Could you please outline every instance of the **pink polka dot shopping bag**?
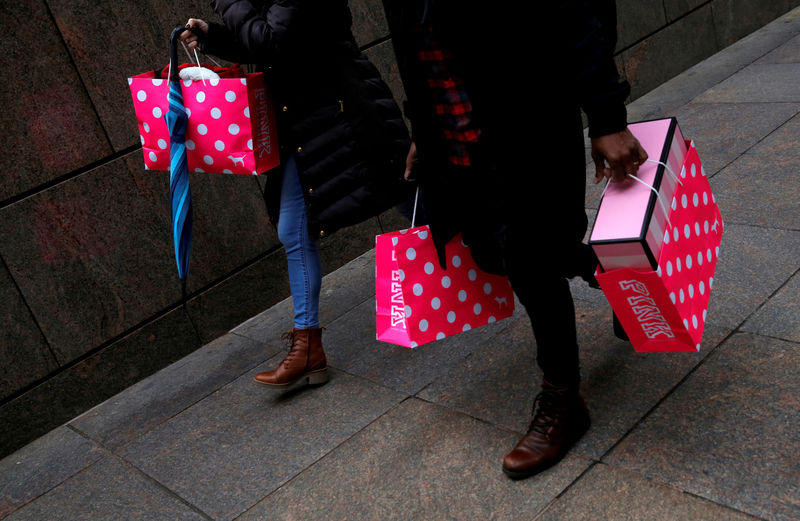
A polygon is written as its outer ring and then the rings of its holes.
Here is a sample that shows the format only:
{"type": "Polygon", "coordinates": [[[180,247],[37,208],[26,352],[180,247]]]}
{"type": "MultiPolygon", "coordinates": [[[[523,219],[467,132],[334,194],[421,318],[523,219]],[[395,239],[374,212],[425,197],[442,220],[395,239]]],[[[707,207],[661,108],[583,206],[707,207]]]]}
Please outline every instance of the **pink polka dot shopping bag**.
{"type": "Polygon", "coordinates": [[[410,348],[470,330],[511,316],[514,309],[514,296],[507,277],[488,274],[478,269],[470,254],[469,249],[458,235],[446,245],[447,269],[441,269],[428,226],[421,226],[405,230],[378,235],[376,239],[376,317],[377,339],[410,348]]]}
{"type": "MultiPolygon", "coordinates": [[[[183,99],[188,119],[185,141],[189,172],[256,175],[268,171],[279,164],[279,156],[274,109],[270,93],[261,73],[244,73],[240,67],[210,67],[220,78],[181,81],[183,99]]],[[[164,117],[168,109],[169,78],[161,71],[151,71],[128,78],[138,125],[146,170],[170,170],[170,137],[164,117]]],[[[179,70],[192,65],[183,63],[179,70]]]]}
{"type": "Polygon", "coordinates": [[[640,352],[694,352],[700,349],[723,231],[723,220],[694,143],[684,139],[674,118],[630,124],[629,128],[646,150],[650,159],[640,169],[636,179],[609,183],[603,197],[589,242],[600,260],[597,280],[635,349],[640,352]]]}

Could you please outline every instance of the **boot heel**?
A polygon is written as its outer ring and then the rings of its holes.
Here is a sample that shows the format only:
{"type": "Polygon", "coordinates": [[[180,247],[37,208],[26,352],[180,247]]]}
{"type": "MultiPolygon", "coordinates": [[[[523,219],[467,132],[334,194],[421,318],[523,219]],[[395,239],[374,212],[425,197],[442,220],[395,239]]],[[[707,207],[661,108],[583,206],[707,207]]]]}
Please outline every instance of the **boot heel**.
{"type": "Polygon", "coordinates": [[[320,385],[326,383],[328,380],[327,369],[323,369],[307,375],[309,385],[320,385]]]}

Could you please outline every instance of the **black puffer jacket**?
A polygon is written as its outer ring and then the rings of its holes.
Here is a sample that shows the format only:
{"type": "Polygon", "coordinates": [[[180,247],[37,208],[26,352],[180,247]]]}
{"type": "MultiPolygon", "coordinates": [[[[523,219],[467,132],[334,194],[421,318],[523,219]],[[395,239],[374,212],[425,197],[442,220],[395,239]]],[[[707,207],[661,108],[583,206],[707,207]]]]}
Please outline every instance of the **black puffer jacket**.
{"type": "MultiPolygon", "coordinates": [[[[409,142],[406,126],[390,91],[377,70],[359,50],[351,32],[351,16],[346,0],[212,0],[212,6],[225,24],[212,24],[203,45],[204,52],[242,63],[255,63],[264,74],[275,101],[278,120],[278,136],[283,160],[295,153],[308,211],[311,237],[325,236],[342,227],[358,223],[391,207],[408,197],[411,187],[402,179],[409,142]]],[[[271,219],[277,223],[281,179],[268,173],[266,195],[271,219]]]]}

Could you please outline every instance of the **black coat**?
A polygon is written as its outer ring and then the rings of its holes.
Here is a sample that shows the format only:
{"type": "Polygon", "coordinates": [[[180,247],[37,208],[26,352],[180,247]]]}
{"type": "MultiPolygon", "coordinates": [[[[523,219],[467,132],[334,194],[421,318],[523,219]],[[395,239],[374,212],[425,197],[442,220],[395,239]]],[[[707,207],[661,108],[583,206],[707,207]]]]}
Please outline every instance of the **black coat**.
{"type": "MultiPolygon", "coordinates": [[[[203,51],[232,61],[256,64],[264,74],[275,101],[278,121],[278,137],[283,161],[291,154],[295,154],[309,217],[309,231],[312,237],[323,236],[378,214],[408,197],[411,186],[402,180],[409,143],[407,129],[390,91],[377,70],[359,50],[351,32],[351,16],[346,0],[276,0],[272,1],[212,0],[212,6],[225,24],[212,24],[203,45],[203,51]]],[[[268,172],[266,196],[271,220],[277,224],[281,178],[268,172]]]]}
{"type": "Polygon", "coordinates": [[[383,0],[407,97],[406,111],[418,152],[418,174],[433,235],[441,260],[444,245],[455,233],[462,232],[476,259],[488,271],[501,271],[492,245],[505,243],[501,236],[511,228],[515,235],[528,237],[532,248],[541,246],[542,256],[564,265],[586,230],[585,200],[585,161],[580,109],[588,116],[590,137],[621,131],[626,127],[625,99],[629,93],[629,85],[619,77],[613,57],[616,40],[616,14],[614,0],[563,0],[532,3],[526,10],[513,1],[441,0],[383,0]],[[461,79],[472,106],[473,124],[482,131],[479,140],[470,153],[476,168],[451,167],[446,158],[448,147],[432,107],[433,99],[414,47],[414,28],[421,24],[432,29],[440,43],[453,52],[450,66],[461,79]],[[481,248],[475,247],[481,240],[487,244],[481,248]]]}

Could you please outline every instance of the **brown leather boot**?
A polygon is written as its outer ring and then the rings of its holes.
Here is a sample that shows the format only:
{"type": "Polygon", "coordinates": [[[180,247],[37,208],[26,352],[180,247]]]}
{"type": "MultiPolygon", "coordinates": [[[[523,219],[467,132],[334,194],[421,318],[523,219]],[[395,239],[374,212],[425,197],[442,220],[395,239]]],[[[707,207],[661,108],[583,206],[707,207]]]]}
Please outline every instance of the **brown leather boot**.
{"type": "Polygon", "coordinates": [[[294,328],[292,332],[283,336],[289,340],[290,346],[290,351],[276,369],[258,374],[254,378],[256,382],[267,385],[283,387],[291,385],[306,377],[309,384],[316,385],[325,383],[328,379],[326,357],[322,348],[321,335],[321,328],[298,329],[294,328]]]}
{"type": "Polygon", "coordinates": [[[542,389],[534,401],[534,417],[527,432],[512,451],[503,460],[503,472],[513,479],[523,479],[538,473],[558,463],[590,427],[590,417],[584,401],[578,393],[577,388],[556,387],[543,380],[542,389]]]}

